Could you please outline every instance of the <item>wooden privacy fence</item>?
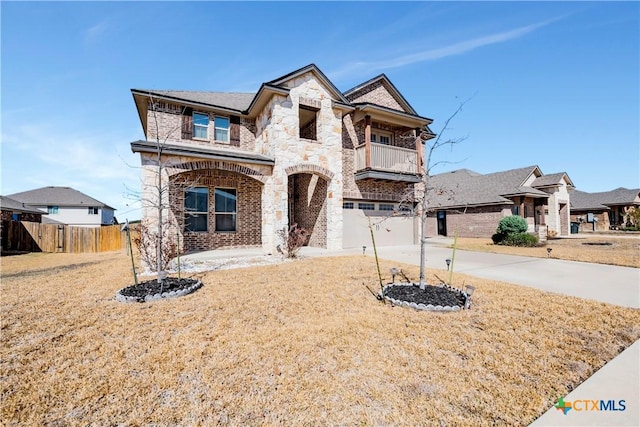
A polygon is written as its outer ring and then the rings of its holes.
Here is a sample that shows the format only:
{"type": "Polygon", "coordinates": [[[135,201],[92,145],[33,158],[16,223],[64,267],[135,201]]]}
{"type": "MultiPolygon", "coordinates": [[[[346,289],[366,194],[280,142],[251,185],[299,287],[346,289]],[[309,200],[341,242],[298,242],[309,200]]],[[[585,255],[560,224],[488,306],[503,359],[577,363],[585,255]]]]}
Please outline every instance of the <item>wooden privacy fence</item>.
{"type": "Polygon", "coordinates": [[[126,248],[126,234],[121,231],[121,225],[115,225],[96,227],[81,227],[20,221],[2,221],[2,251],[53,252],[84,253],[112,251],[126,248]]]}

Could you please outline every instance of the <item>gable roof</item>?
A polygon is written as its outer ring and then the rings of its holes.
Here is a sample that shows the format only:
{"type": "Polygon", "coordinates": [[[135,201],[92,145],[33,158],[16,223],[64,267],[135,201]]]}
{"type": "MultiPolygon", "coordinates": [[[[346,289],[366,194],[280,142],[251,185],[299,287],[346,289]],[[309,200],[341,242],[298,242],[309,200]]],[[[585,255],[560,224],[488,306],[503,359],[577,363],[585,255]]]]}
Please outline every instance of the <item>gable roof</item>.
{"type": "Polygon", "coordinates": [[[570,191],[571,208],[577,210],[583,210],[592,209],[596,210],[609,209],[609,206],[623,205],[624,206],[640,206],[640,189],[629,189],[621,187],[610,191],[591,193],[575,190],[570,191]]]}
{"type": "Polygon", "coordinates": [[[561,172],[557,173],[540,176],[535,179],[531,185],[532,187],[537,188],[545,187],[554,186],[562,184],[563,179],[569,187],[573,188],[573,183],[568,176],[566,172],[561,172]]]}
{"type": "Polygon", "coordinates": [[[71,207],[84,206],[95,206],[115,210],[115,209],[79,191],[69,187],[49,186],[9,195],[10,198],[29,205],[36,206],[67,206],[71,207]]]}
{"type": "Polygon", "coordinates": [[[257,93],[225,92],[191,91],[171,90],[136,89],[132,89],[132,93],[150,96],[158,96],[169,100],[186,101],[204,106],[213,107],[217,107],[221,109],[233,110],[239,113],[248,109],[256,94],[257,93]]]}
{"type": "Polygon", "coordinates": [[[471,206],[506,204],[514,204],[508,197],[523,196],[538,198],[545,198],[550,195],[533,187],[524,185],[531,176],[540,176],[541,172],[537,166],[529,166],[522,168],[514,169],[482,175],[476,172],[463,169],[436,175],[430,177],[429,205],[433,208],[439,207],[448,208],[471,206]]]}
{"type": "Polygon", "coordinates": [[[271,81],[266,84],[277,86],[282,86],[287,82],[309,72],[313,73],[325,86],[337,100],[348,105],[350,103],[345,96],[336,87],[316,65],[312,63],[271,81]]]}
{"type": "Polygon", "coordinates": [[[344,96],[351,101],[353,101],[353,95],[364,88],[378,84],[382,84],[385,88],[398,103],[403,108],[404,112],[414,115],[418,115],[414,108],[409,103],[386,75],[383,73],[348,90],[344,92],[344,96]]]}
{"type": "Polygon", "coordinates": [[[427,135],[436,136],[427,126],[432,123],[432,119],[419,116],[413,108],[391,82],[386,75],[382,74],[371,79],[351,89],[343,94],[316,65],[312,63],[261,85],[257,92],[217,92],[149,89],[131,89],[145,135],[147,131],[147,103],[146,98],[153,97],[159,100],[184,104],[191,107],[210,109],[243,116],[253,116],[259,112],[274,94],[285,95],[289,94],[289,88],[286,83],[306,73],[312,73],[322,83],[332,96],[334,107],[346,111],[352,111],[357,108],[364,110],[375,110],[379,113],[409,123],[413,126],[424,126],[427,135]],[[388,91],[405,111],[398,110],[368,102],[353,104],[346,95],[372,84],[382,83],[388,91]]]}
{"type": "Polygon", "coordinates": [[[47,213],[26,204],[5,196],[0,196],[0,209],[3,210],[8,211],[46,215],[47,213]]]}

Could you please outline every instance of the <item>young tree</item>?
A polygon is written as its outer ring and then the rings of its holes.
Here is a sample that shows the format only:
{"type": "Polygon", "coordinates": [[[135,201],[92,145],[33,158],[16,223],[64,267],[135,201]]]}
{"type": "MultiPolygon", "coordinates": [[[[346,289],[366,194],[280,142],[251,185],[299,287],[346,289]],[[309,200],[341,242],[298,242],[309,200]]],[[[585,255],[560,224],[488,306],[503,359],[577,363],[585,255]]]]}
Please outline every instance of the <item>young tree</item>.
{"type": "Polygon", "coordinates": [[[420,255],[419,284],[421,289],[425,289],[425,277],[427,234],[427,225],[428,213],[434,210],[434,206],[430,205],[430,197],[435,189],[430,183],[431,172],[434,167],[439,165],[457,163],[444,160],[433,162],[435,153],[444,146],[448,146],[451,148],[467,139],[467,137],[451,138],[444,138],[445,133],[449,130],[449,126],[451,122],[462,110],[464,106],[472,98],[462,101],[452,115],[447,118],[441,130],[434,139],[429,139],[432,135],[423,130],[418,136],[425,145],[424,149],[421,153],[422,157],[422,161],[420,166],[421,176],[421,181],[415,192],[420,211],[421,236],[420,237],[420,255]]]}
{"type": "Polygon", "coordinates": [[[172,125],[167,126],[165,120],[162,127],[158,115],[160,111],[182,117],[186,108],[180,108],[163,103],[151,96],[148,102],[148,107],[150,112],[148,125],[147,138],[155,143],[155,150],[151,158],[143,161],[143,189],[141,198],[143,205],[143,223],[141,227],[139,241],[140,252],[144,262],[157,273],[157,281],[162,286],[166,277],[165,269],[171,259],[178,255],[180,248],[176,238],[175,227],[184,227],[184,219],[186,212],[180,207],[184,205],[177,202],[182,200],[184,190],[197,184],[196,180],[186,178],[169,176],[169,170],[174,164],[163,155],[168,142],[176,132],[180,131],[182,127],[182,120],[178,121],[172,125]],[[170,216],[172,204],[175,217],[173,221],[170,216]],[[153,211],[154,217],[150,218],[148,209],[153,211]]]}

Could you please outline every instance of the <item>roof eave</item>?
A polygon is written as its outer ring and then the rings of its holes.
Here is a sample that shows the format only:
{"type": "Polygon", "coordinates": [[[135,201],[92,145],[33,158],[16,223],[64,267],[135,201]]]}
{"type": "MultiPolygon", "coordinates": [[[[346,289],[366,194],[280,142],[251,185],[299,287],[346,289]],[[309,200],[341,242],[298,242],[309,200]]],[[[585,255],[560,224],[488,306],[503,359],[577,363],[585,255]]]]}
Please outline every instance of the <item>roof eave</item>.
{"type": "Polygon", "coordinates": [[[375,113],[377,117],[382,117],[397,123],[405,125],[409,127],[426,127],[434,121],[432,119],[399,111],[369,103],[356,103],[358,104],[353,104],[356,108],[364,113],[370,112],[375,113]]]}
{"type": "Polygon", "coordinates": [[[225,113],[236,115],[246,115],[246,113],[242,110],[211,104],[194,101],[168,95],[155,93],[150,91],[144,91],[132,89],[132,93],[135,95],[151,98],[152,97],[161,100],[180,103],[182,105],[192,107],[209,109],[225,113]]]}
{"type": "MultiPolygon", "coordinates": [[[[162,152],[168,155],[174,155],[198,158],[214,160],[219,160],[232,162],[254,164],[271,166],[275,165],[275,160],[269,157],[252,153],[246,153],[233,151],[215,150],[205,149],[200,146],[172,145],[165,145],[162,152]]],[[[157,153],[157,148],[154,142],[138,140],[131,143],[131,150],[135,153],[157,153]]]]}

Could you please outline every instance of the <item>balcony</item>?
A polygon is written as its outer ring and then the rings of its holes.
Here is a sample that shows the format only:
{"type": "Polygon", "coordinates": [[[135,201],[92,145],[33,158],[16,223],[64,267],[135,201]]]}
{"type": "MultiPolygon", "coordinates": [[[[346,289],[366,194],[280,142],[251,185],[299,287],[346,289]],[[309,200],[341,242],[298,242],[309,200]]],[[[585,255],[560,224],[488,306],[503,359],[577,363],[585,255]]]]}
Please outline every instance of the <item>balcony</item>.
{"type": "Polygon", "coordinates": [[[382,144],[370,143],[370,153],[367,153],[366,143],[356,147],[356,180],[365,179],[375,179],[410,182],[419,182],[418,154],[416,150],[397,147],[382,144]]]}

